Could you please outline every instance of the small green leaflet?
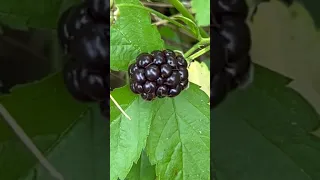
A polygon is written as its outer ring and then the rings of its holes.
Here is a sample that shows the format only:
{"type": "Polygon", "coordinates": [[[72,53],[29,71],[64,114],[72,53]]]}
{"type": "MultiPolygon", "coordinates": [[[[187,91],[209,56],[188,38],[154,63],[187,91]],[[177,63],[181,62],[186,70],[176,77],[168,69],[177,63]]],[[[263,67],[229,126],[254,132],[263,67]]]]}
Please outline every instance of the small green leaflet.
{"type": "Polygon", "coordinates": [[[196,20],[198,25],[201,26],[206,26],[210,25],[210,0],[192,0],[191,4],[192,6],[193,11],[196,13],[196,20]]]}
{"type": "MultiPolygon", "coordinates": [[[[138,55],[143,52],[150,52],[154,50],[163,49],[164,45],[163,41],[161,38],[160,34],[155,26],[151,24],[150,14],[146,11],[137,8],[127,7],[120,7],[119,12],[120,14],[115,24],[111,26],[110,35],[110,68],[113,70],[119,70],[126,71],[130,63],[132,63],[138,55]]],[[[130,4],[141,5],[140,0],[119,0],[115,3],[118,5],[130,4]]]]}

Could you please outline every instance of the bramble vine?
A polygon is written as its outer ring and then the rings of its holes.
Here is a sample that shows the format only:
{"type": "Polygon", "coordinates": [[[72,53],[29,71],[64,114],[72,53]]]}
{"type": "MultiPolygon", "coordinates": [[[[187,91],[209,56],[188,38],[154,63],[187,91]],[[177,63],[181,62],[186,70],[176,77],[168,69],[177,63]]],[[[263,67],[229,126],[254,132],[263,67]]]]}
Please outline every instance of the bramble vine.
{"type": "Polygon", "coordinates": [[[209,158],[210,154],[209,133],[210,118],[209,95],[204,88],[209,84],[209,68],[199,58],[206,58],[210,48],[210,37],[208,33],[210,5],[210,1],[191,1],[192,9],[188,9],[179,0],[169,0],[170,5],[177,13],[165,13],[158,9],[149,7],[137,0],[115,0],[110,15],[111,26],[110,35],[110,67],[113,73],[124,74],[123,84],[113,87],[111,79],[110,128],[110,179],[134,179],[142,176],[151,179],[210,179],[210,163],[209,158]],[[176,34],[174,37],[185,36],[187,48],[169,47],[169,43],[174,39],[166,39],[163,31],[163,27],[168,27],[169,34],[176,34]],[[201,19],[197,16],[194,17],[194,13],[208,13],[207,19],[201,19]],[[137,169],[138,165],[148,167],[143,176],[137,169]],[[206,3],[207,9],[199,11],[197,3],[206,3]],[[183,68],[193,67],[191,72],[183,68]],[[198,76],[204,76],[200,82],[198,76]],[[193,165],[186,163],[192,161],[193,165]]]}

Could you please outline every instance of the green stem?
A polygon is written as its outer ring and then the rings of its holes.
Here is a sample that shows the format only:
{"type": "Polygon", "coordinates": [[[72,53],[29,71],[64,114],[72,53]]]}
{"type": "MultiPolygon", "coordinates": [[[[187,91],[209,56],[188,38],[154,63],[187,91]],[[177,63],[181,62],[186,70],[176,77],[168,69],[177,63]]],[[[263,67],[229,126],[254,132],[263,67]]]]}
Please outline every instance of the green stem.
{"type": "MultiPolygon", "coordinates": [[[[194,22],[196,22],[195,18],[193,16],[183,4],[178,0],[168,0],[182,15],[190,19],[194,22]]],[[[203,28],[200,28],[200,35],[201,33],[202,37],[207,38],[210,36],[205,32],[203,28]]]]}
{"type": "Polygon", "coordinates": [[[195,36],[197,38],[195,33],[194,33],[188,28],[182,24],[164,15],[163,14],[156,11],[152,9],[148,8],[144,6],[135,5],[131,4],[118,4],[117,7],[129,7],[138,8],[144,10],[145,10],[156,15],[161,18],[166,20],[171,23],[183,29],[184,29],[195,36]]]}
{"type": "Polygon", "coordinates": [[[183,55],[186,57],[188,57],[195,51],[199,48],[201,48],[201,46],[210,44],[210,38],[204,38],[201,40],[191,48],[183,55]]]}
{"type": "Polygon", "coordinates": [[[210,46],[208,46],[200,50],[196,53],[192,55],[187,58],[189,60],[193,60],[204,54],[209,51],[210,51],[210,46]]]}

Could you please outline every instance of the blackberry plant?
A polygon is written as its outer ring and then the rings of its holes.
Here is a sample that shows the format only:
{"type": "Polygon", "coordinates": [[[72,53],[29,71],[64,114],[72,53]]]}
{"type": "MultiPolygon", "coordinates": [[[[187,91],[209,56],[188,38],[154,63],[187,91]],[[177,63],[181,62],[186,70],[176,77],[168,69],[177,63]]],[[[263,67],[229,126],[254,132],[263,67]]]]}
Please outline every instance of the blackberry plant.
{"type": "Polygon", "coordinates": [[[115,0],[110,15],[111,28],[110,32],[110,58],[111,78],[115,79],[110,85],[112,89],[111,96],[114,100],[110,102],[110,159],[111,169],[110,179],[114,180],[121,179],[138,179],[143,176],[152,179],[210,179],[209,116],[210,112],[209,93],[205,88],[209,83],[208,67],[204,62],[209,62],[210,38],[209,34],[210,12],[210,0],[183,3],[178,0],[170,0],[166,3],[141,2],[137,0],[115,0]],[[141,176],[137,170],[143,164],[149,169],[141,176]],[[113,85],[119,81],[120,74],[125,75],[122,85],[113,85]],[[171,7],[170,9],[158,7],[159,4],[171,7]],[[203,76],[202,81],[198,81],[199,74],[203,76]],[[203,65],[204,72],[198,65],[203,65]]]}

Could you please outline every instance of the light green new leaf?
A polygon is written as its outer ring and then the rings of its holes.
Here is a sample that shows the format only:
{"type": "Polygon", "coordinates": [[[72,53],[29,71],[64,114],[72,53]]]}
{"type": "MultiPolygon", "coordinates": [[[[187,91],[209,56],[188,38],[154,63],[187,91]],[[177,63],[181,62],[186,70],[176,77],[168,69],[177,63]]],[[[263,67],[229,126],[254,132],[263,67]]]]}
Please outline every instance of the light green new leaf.
{"type": "Polygon", "coordinates": [[[147,143],[147,152],[150,158],[150,162],[156,165],[156,174],[159,179],[173,179],[196,180],[209,179],[210,173],[210,108],[208,104],[209,98],[204,92],[200,90],[198,86],[191,84],[189,88],[173,99],[167,98],[159,100],[158,111],[154,114],[147,143]]]}
{"type": "Polygon", "coordinates": [[[128,85],[112,92],[112,95],[126,112],[132,120],[127,119],[118,109],[112,101],[110,104],[111,121],[110,130],[110,180],[124,179],[129,172],[133,164],[133,162],[137,162],[140,156],[142,149],[145,147],[151,121],[154,117],[154,112],[157,108],[153,107],[157,102],[148,102],[143,100],[138,96],[134,94],[129,90],[128,85]]]}
{"type": "Polygon", "coordinates": [[[193,11],[196,13],[196,20],[198,25],[201,26],[208,26],[210,23],[210,0],[192,0],[192,3],[191,1],[193,11]]]}
{"type": "MultiPolygon", "coordinates": [[[[123,7],[119,7],[119,16],[115,23],[111,26],[110,35],[110,66],[112,70],[121,70],[126,71],[130,63],[134,61],[138,54],[145,52],[150,52],[154,50],[163,49],[164,45],[156,26],[152,25],[150,15],[148,12],[141,9],[130,7],[123,7]]],[[[133,4],[142,6],[139,0],[118,0],[116,5],[133,4]]]]}

